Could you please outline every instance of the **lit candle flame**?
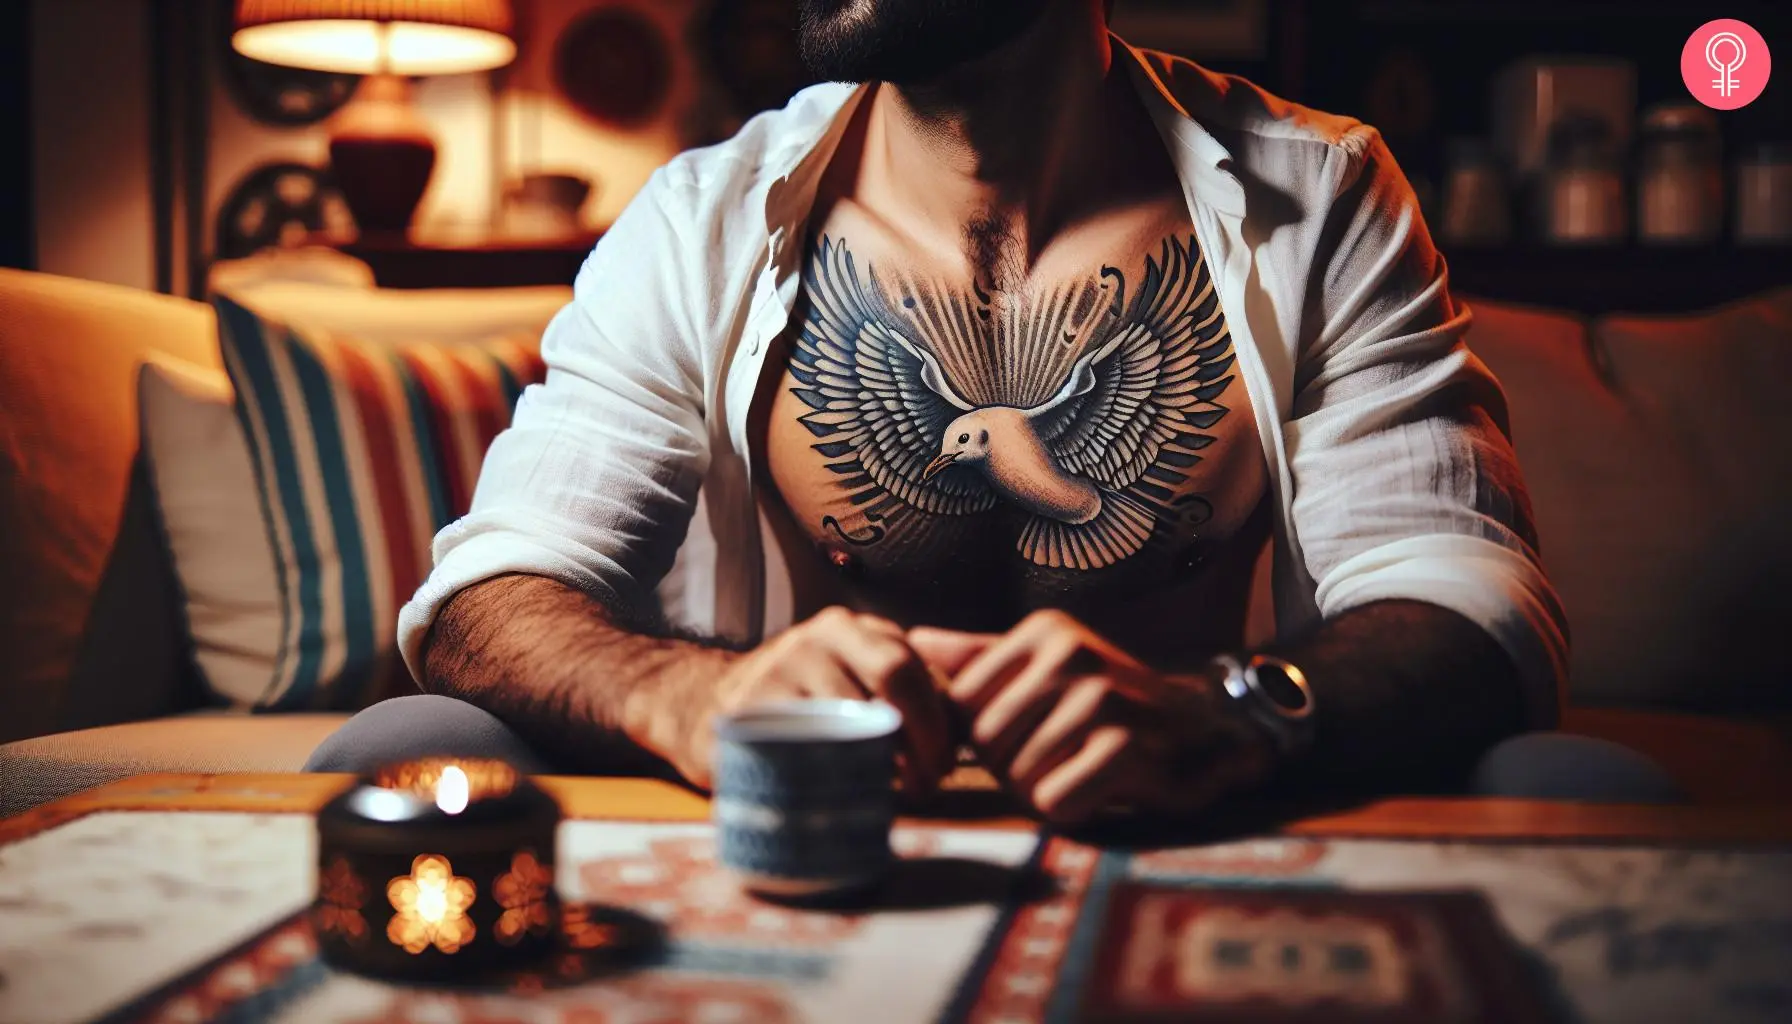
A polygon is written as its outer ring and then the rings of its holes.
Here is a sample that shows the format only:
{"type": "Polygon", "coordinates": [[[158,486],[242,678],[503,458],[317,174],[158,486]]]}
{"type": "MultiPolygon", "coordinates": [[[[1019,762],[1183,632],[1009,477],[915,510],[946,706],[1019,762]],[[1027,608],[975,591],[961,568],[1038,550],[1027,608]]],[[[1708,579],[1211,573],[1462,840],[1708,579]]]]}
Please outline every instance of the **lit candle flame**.
{"type": "Polygon", "coordinates": [[[458,814],[468,806],[470,793],[469,780],[462,768],[453,764],[444,768],[436,787],[435,799],[438,807],[444,812],[450,814],[458,814]]]}

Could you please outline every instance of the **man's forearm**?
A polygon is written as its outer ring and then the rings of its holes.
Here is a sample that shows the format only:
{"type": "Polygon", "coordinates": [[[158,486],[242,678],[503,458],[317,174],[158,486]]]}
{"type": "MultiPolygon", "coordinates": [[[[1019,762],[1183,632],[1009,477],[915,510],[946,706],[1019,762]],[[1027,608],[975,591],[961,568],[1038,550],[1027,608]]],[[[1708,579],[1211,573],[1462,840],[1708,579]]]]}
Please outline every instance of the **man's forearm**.
{"type": "Polygon", "coordinates": [[[1524,729],[1523,683],[1511,658],[1485,630],[1453,611],[1417,601],[1382,601],[1354,609],[1324,624],[1314,634],[1272,651],[1302,668],[1312,686],[1317,710],[1317,734],[1307,762],[1290,781],[1321,786],[1424,789],[1455,784],[1486,748],[1524,729]]]}
{"type": "Polygon", "coordinates": [[[557,768],[575,773],[665,769],[664,755],[695,722],[688,719],[701,712],[701,689],[715,681],[735,654],[700,642],[665,638],[626,628],[599,600],[563,584],[538,576],[513,575],[494,578],[460,591],[440,611],[426,643],[424,689],[472,702],[503,720],[557,768]]]}

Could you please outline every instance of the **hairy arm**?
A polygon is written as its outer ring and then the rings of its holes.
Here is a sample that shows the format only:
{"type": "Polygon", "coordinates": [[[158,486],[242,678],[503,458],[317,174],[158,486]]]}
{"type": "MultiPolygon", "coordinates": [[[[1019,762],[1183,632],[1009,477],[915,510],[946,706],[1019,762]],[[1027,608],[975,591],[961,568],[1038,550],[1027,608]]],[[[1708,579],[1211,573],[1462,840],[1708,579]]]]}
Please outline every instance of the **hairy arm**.
{"type": "Polygon", "coordinates": [[[434,569],[399,617],[400,648],[425,690],[466,700],[499,716],[556,767],[569,771],[667,770],[702,699],[712,696],[718,670],[739,656],[713,643],[671,639],[641,610],[658,607],[652,596],[683,544],[710,459],[701,340],[717,330],[700,316],[714,283],[694,276],[687,231],[706,216],[679,175],[662,168],[652,176],[589,256],[575,283],[573,299],[549,325],[540,345],[546,379],[524,391],[510,423],[488,450],[468,514],[443,528],[433,544],[434,569]]]}
{"type": "Polygon", "coordinates": [[[1301,667],[1313,689],[1317,711],[1314,745],[1286,781],[1300,787],[1410,791],[1418,783],[1450,788],[1490,746],[1525,728],[1524,684],[1511,658],[1487,631],[1454,611],[1414,600],[1385,600],[1349,610],[1308,635],[1270,651],[1301,667]]]}
{"type": "Polygon", "coordinates": [[[1320,230],[1286,431],[1296,557],[1278,565],[1278,617],[1288,639],[1278,652],[1304,668],[1318,698],[1317,771],[1375,775],[1470,756],[1517,729],[1552,727],[1569,644],[1565,615],[1543,568],[1534,517],[1512,440],[1506,399],[1495,377],[1465,344],[1473,314],[1449,295],[1447,266],[1433,246],[1413,193],[1378,135],[1361,128],[1328,168],[1344,171],[1333,208],[1320,230]]]}
{"type": "Polygon", "coordinates": [[[929,627],[911,629],[909,637],[936,670],[951,679],[947,692],[970,721],[969,736],[984,763],[1049,820],[1074,826],[1102,813],[1127,813],[1161,821],[1198,814],[1217,800],[1277,783],[1290,790],[1407,791],[1419,786],[1451,787],[1491,744],[1524,727],[1524,684],[1511,659],[1488,632],[1460,614],[1415,600],[1387,600],[1359,605],[1275,651],[1302,667],[1315,694],[1315,742],[1294,761],[1283,761],[1271,738],[1225,697],[1217,671],[1162,676],[1063,612],[1036,612],[1005,634],[970,634],[929,627]]]}
{"type": "Polygon", "coordinates": [[[626,627],[601,602],[576,589],[544,577],[512,573],[462,589],[440,610],[424,651],[424,690],[472,702],[500,718],[559,769],[589,773],[669,773],[668,759],[694,729],[717,679],[740,655],[711,643],[661,637],[626,627]]]}
{"type": "Polygon", "coordinates": [[[560,770],[597,774],[644,773],[709,785],[710,716],[762,702],[800,698],[889,700],[903,715],[905,785],[915,794],[931,790],[952,764],[946,711],[931,676],[894,623],[839,608],[827,609],[749,651],[735,651],[716,641],[673,638],[664,629],[632,623],[586,593],[545,577],[511,573],[465,588],[450,599],[439,614],[423,655],[425,689],[471,702],[498,716],[560,770]]]}

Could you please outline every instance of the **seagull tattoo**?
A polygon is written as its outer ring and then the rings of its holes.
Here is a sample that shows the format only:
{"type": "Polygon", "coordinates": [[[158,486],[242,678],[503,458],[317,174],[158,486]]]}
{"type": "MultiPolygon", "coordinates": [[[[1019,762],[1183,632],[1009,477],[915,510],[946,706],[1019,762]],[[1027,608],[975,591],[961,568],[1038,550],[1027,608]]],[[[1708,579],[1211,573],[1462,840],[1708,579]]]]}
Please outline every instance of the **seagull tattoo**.
{"type": "Polygon", "coordinates": [[[996,308],[979,288],[968,294],[901,277],[888,290],[870,266],[862,278],[848,248],[823,236],[804,273],[808,312],[789,363],[794,393],[810,410],[798,420],[818,439],[813,446],[870,524],[910,515],[965,516],[985,513],[1005,502],[1025,515],[1016,543],[1020,555],[1043,567],[1089,570],[1109,566],[1142,550],[1159,529],[1178,522],[1199,526],[1212,512],[1206,501],[1182,488],[1228,408],[1216,401],[1233,381],[1232,343],[1210,274],[1195,239],[1167,238],[1129,298],[1124,274],[1109,266],[1090,279],[996,308]]]}

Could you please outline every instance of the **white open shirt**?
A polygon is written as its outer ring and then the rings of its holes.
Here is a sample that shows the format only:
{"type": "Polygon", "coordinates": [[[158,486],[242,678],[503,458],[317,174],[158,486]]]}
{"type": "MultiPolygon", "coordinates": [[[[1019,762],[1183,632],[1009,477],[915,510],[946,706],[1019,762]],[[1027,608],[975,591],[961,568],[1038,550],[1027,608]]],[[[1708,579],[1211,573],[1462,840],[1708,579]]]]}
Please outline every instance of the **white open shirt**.
{"type": "MultiPolygon", "coordinates": [[[[1212,267],[1265,453],[1273,507],[1276,623],[1284,636],[1372,600],[1411,598],[1452,609],[1487,629],[1523,671],[1532,726],[1553,725],[1568,653],[1565,618],[1533,545],[1529,504],[1504,424],[1504,400],[1488,370],[1463,344],[1471,313],[1455,303],[1411,190],[1374,128],[1282,101],[1250,84],[1115,41],[1115,61],[1130,70],[1180,176],[1199,243],[1212,267]]],[[[628,608],[655,601],[675,627],[752,642],[791,623],[790,585],[756,504],[747,422],[769,349],[791,321],[814,194],[852,111],[869,88],[830,83],[803,90],[785,109],[757,116],[727,143],[682,154],[654,174],[587,259],[570,302],[543,336],[547,380],[523,393],[511,426],[490,447],[469,513],[435,537],[433,572],[400,614],[399,649],[418,678],[433,617],[456,591],[504,572],[546,575],[628,608]]]]}

